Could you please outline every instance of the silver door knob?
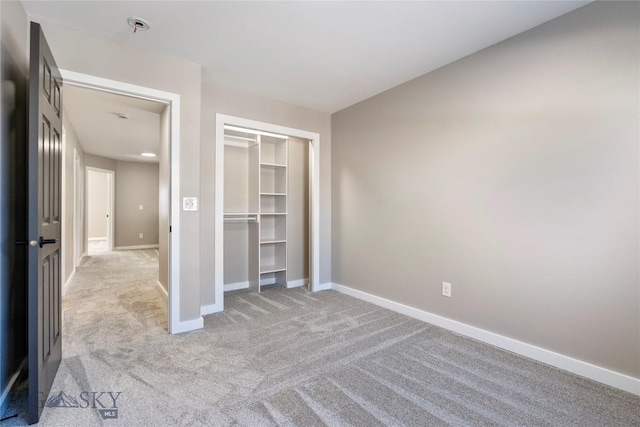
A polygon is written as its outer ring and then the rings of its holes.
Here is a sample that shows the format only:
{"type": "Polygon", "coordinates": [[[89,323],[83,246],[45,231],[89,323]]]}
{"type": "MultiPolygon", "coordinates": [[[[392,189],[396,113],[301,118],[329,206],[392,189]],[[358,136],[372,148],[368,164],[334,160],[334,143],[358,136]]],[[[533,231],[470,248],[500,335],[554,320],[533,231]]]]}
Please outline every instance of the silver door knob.
{"type": "Polygon", "coordinates": [[[40,243],[36,240],[18,240],[20,241],[16,241],[16,245],[28,245],[32,247],[38,246],[39,244],[40,243]]]}

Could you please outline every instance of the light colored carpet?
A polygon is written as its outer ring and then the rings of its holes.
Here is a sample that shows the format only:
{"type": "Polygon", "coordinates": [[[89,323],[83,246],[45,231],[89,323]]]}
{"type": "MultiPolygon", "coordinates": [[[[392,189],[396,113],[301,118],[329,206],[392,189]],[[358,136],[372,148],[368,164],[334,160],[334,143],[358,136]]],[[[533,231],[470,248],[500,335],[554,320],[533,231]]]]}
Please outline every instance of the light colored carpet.
{"type": "MultiPolygon", "coordinates": [[[[118,419],[102,419],[97,409],[77,407],[46,407],[43,413],[42,426],[218,426],[233,425],[256,426],[437,426],[442,425],[465,426],[640,426],[640,398],[587,380],[332,291],[311,293],[303,289],[272,289],[259,294],[245,290],[225,294],[225,311],[205,318],[205,329],[172,337],[166,333],[166,302],[157,287],[157,251],[120,251],[89,258],[79,270],[64,300],[63,360],[50,396],[74,397],[82,405],[81,392],[120,392],[117,398],[118,419]]],[[[113,406],[107,393],[95,405],[113,406]]],[[[7,425],[21,425],[22,418],[7,421],[7,425]]]]}

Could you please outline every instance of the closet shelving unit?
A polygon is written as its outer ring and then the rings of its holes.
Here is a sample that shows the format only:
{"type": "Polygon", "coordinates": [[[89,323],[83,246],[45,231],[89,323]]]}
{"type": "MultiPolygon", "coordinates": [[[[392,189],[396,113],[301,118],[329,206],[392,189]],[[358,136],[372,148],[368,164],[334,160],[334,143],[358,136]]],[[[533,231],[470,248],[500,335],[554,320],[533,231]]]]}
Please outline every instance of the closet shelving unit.
{"type": "Polygon", "coordinates": [[[287,238],[286,234],[288,173],[288,139],[263,134],[258,136],[260,141],[260,160],[259,167],[260,209],[261,223],[259,241],[260,278],[260,286],[276,284],[286,286],[287,280],[287,238]]]}
{"type": "Polygon", "coordinates": [[[227,224],[247,222],[249,229],[248,253],[249,287],[261,291],[264,286],[277,285],[287,286],[287,241],[288,141],[287,137],[249,129],[225,126],[225,157],[229,148],[229,155],[239,155],[233,150],[246,150],[246,166],[243,161],[235,170],[228,170],[225,163],[225,229],[227,224]]]}

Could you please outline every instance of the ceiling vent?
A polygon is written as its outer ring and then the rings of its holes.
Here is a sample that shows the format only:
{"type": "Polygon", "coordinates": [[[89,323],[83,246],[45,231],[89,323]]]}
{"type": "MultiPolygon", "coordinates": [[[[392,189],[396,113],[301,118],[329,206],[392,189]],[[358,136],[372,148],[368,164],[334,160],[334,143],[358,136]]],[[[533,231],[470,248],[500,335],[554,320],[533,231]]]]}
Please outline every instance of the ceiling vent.
{"type": "Polygon", "coordinates": [[[129,25],[133,28],[133,32],[141,31],[145,31],[150,29],[150,24],[145,20],[141,18],[135,17],[130,17],[127,21],[129,25]]]}

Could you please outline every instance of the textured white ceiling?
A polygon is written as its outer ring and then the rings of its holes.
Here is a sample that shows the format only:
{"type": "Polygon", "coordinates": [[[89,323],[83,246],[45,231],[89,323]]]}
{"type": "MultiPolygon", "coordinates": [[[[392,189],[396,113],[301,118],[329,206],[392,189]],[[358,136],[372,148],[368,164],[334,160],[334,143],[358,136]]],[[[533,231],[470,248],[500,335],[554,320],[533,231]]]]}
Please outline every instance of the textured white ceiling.
{"type": "Polygon", "coordinates": [[[160,131],[160,113],[165,109],[165,104],[105,92],[65,85],[63,89],[63,102],[65,111],[72,123],[85,153],[121,160],[158,163],[159,157],[151,158],[140,156],[141,152],[153,152],[159,155],[160,131]],[[117,117],[117,113],[125,113],[129,118],[125,120],[117,117]]]}
{"type": "Polygon", "coordinates": [[[262,2],[184,1],[23,1],[26,11],[33,19],[56,23],[123,43],[183,58],[203,65],[203,78],[264,96],[327,112],[334,112],[473,53],[584,5],[590,1],[530,1],[448,1],[262,2]],[[134,34],[126,21],[129,16],[139,16],[150,21],[151,30],[134,34]]]}

